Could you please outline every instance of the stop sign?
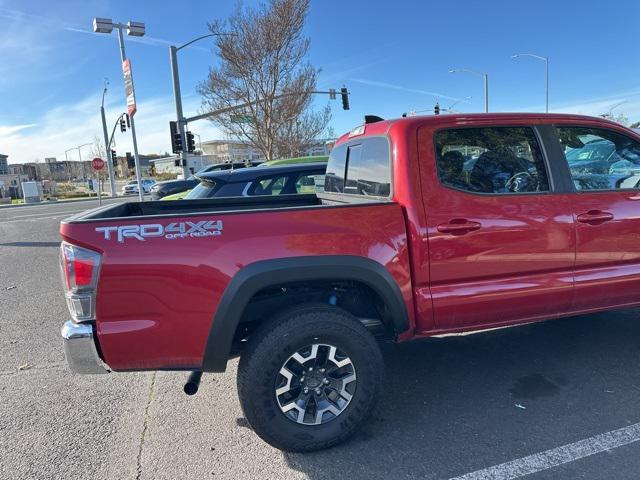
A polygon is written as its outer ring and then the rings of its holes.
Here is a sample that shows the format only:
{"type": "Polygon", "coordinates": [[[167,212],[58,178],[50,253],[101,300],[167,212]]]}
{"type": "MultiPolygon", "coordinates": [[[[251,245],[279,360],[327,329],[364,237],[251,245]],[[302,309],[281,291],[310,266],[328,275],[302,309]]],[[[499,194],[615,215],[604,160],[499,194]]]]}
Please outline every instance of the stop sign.
{"type": "Polygon", "coordinates": [[[92,160],[92,165],[94,169],[94,170],[98,171],[103,169],[105,163],[101,158],[97,157],[92,160]]]}

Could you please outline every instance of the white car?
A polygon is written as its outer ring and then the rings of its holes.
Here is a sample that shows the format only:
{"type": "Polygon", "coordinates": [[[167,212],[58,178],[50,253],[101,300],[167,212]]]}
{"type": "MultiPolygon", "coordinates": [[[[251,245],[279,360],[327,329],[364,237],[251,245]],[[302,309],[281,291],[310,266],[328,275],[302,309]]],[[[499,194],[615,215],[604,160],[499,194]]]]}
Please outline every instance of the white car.
{"type": "MultiPolygon", "coordinates": [[[[122,195],[129,195],[138,194],[138,183],[135,179],[130,181],[123,187],[122,191],[122,195]]],[[[141,182],[143,190],[143,194],[148,194],[153,186],[156,182],[155,180],[151,179],[142,179],[141,182]]]]}

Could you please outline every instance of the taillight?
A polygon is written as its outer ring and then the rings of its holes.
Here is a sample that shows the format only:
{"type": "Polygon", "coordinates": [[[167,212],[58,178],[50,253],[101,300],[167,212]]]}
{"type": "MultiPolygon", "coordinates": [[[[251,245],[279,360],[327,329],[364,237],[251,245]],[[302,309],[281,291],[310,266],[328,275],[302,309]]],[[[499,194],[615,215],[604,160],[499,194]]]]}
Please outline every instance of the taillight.
{"type": "Polygon", "coordinates": [[[60,252],[60,265],[67,304],[73,319],[77,322],[82,322],[95,320],[95,297],[101,258],[99,253],[70,244],[62,241],[60,252]]]}

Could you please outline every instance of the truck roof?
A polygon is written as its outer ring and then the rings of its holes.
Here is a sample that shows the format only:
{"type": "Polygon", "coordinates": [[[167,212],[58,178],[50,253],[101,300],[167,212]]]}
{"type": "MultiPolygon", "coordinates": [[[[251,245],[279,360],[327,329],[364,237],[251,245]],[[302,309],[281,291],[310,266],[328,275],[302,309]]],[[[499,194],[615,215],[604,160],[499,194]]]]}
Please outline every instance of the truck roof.
{"type": "Polygon", "coordinates": [[[527,123],[547,123],[551,121],[560,121],[595,122],[609,124],[619,128],[623,126],[605,118],[583,115],[559,113],[538,113],[507,112],[503,113],[468,113],[412,116],[379,121],[360,125],[342,136],[336,141],[336,145],[358,136],[377,135],[385,135],[394,124],[410,127],[420,125],[436,125],[440,124],[455,125],[464,125],[471,121],[502,121],[523,121],[527,123]],[[353,133],[364,126],[364,133],[353,133]]]}

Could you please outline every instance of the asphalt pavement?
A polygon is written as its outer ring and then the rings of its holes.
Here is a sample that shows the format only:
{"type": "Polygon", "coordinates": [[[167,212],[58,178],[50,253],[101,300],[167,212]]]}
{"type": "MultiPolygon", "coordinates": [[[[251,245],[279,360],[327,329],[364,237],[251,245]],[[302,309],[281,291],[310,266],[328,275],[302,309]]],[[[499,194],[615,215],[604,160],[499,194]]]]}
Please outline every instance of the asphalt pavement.
{"type": "Polygon", "coordinates": [[[60,326],[68,317],[58,274],[58,221],[93,205],[83,204],[42,205],[0,210],[0,479],[103,479],[175,479],[179,478],[278,479],[514,479],[638,479],[640,474],[640,310],[632,310],[584,316],[483,333],[383,346],[387,369],[384,396],[373,417],[350,442],[333,449],[306,455],[282,453],[263,443],[246,424],[238,402],[235,384],[236,360],[224,374],[205,374],[198,395],[189,398],[181,392],[186,373],[168,372],[73,376],[66,369],[59,337],[60,326]]]}

